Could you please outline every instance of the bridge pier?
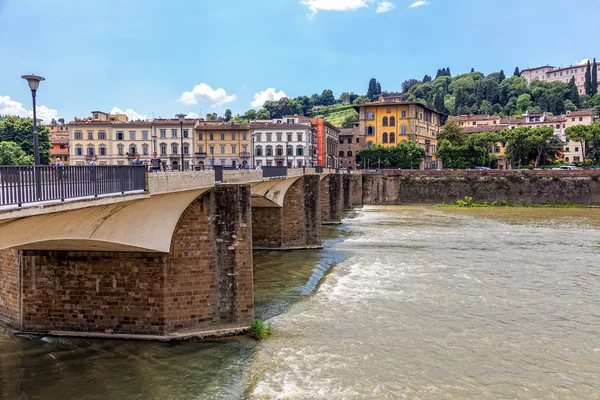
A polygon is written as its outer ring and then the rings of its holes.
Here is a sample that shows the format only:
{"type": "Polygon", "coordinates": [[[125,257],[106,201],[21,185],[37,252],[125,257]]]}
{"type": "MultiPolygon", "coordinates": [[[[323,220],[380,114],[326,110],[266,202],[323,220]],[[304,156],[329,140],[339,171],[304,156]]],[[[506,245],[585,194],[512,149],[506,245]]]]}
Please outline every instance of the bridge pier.
{"type": "Polygon", "coordinates": [[[320,183],[321,222],[324,225],[341,224],[342,213],[343,209],[344,201],[342,177],[340,174],[328,174],[323,176],[320,183]]]}
{"type": "Polygon", "coordinates": [[[321,235],[320,228],[321,220],[320,187],[318,175],[305,175],[298,178],[284,193],[280,195],[276,186],[270,191],[275,191],[274,196],[283,196],[282,206],[262,204],[252,207],[252,223],[253,243],[254,249],[270,249],[283,250],[321,248],[321,235]]]}
{"type": "MultiPolygon", "coordinates": [[[[8,325],[20,331],[38,333],[167,340],[221,336],[238,333],[246,329],[253,318],[252,227],[250,204],[251,193],[248,185],[217,185],[210,191],[195,199],[180,216],[172,236],[170,252],[166,253],[126,251],[73,251],[36,250],[30,246],[19,254],[13,250],[3,250],[0,255],[0,318],[8,325]]],[[[146,217],[162,219],[158,209],[156,214],[146,217]]],[[[130,234],[136,235],[135,227],[130,234]]]]}

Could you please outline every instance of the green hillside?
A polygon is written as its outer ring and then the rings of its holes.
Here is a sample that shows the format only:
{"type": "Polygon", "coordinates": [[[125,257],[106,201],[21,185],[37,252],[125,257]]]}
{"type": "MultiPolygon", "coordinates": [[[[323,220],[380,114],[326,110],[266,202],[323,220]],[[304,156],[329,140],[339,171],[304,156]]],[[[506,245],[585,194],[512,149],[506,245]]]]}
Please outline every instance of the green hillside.
{"type": "Polygon", "coordinates": [[[343,105],[341,106],[335,106],[323,108],[311,113],[311,117],[317,117],[322,118],[334,126],[338,128],[342,128],[343,121],[348,117],[350,117],[356,113],[352,105],[343,105]]]}

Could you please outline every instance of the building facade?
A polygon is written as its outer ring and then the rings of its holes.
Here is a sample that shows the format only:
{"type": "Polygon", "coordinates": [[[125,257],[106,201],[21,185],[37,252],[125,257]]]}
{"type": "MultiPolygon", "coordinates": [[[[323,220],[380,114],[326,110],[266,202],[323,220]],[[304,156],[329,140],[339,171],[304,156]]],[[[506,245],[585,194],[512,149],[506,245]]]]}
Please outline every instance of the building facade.
{"type": "MultiPolygon", "coordinates": [[[[527,80],[528,84],[537,80],[548,82],[560,81],[568,84],[572,78],[575,78],[575,82],[578,88],[579,94],[585,94],[585,72],[587,68],[586,64],[581,65],[572,66],[561,68],[557,68],[550,66],[528,69],[521,71],[521,76],[527,80]]],[[[596,68],[599,73],[600,71],[600,62],[595,65],[592,65],[592,68],[596,68]]],[[[598,86],[600,92],[600,83],[598,86]]]]}
{"type": "MultiPolygon", "coordinates": [[[[565,116],[566,129],[567,128],[577,125],[591,125],[594,121],[593,111],[589,109],[583,110],[567,112],[565,116]]],[[[583,154],[584,150],[581,142],[571,141],[567,138],[565,138],[565,143],[563,159],[565,163],[577,163],[583,161],[583,154]]]]}
{"type": "Polygon", "coordinates": [[[248,124],[235,124],[218,121],[205,121],[201,120],[196,123],[195,130],[195,154],[197,162],[196,165],[201,169],[213,165],[232,167],[238,168],[251,165],[250,128],[248,124]]]}
{"type": "Polygon", "coordinates": [[[253,162],[258,166],[286,166],[289,168],[295,168],[310,167],[315,165],[314,151],[315,147],[313,139],[313,128],[311,123],[305,118],[294,116],[288,116],[267,122],[263,121],[250,124],[252,142],[252,146],[254,150],[254,158],[253,162]]]}
{"type": "Polygon", "coordinates": [[[338,150],[339,159],[341,163],[341,167],[353,170],[359,169],[356,161],[357,152],[365,147],[365,139],[364,132],[361,131],[359,127],[359,123],[355,123],[352,128],[340,129],[338,150]]]}
{"type": "Polygon", "coordinates": [[[437,138],[446,116],[418,102],[410,102],[402,101],[400,96],[382,96],[378,101],[364,104],[356,105],[355,108],[359,114],[359,128],[365,135],[365,147],[369,148],[376,144],[391,147],[401,143],[413,142],[425,150],[426,156],[420,167],[424,169],[434,169],[441,168],[441,161],[436,158],[438,143],[437,138]]]}
{"type": "Polygon", "coordinates": [[[66,165],[69,165],[70,156],[69,149],[69,137],[68,126],[63,124],[49,124],[51,125],[46,125],[51,146],[50,151],[51,163],[54,163],[58,159],[66,165]]]}
{"type": "MultiPolygon", "coordinates": [[[[144,140],[140,154],[143,159],[156,150],[164,165],[173,170],[179,170],[182,162],[182,154],[183,156],[183,169],[188,170],[195,167],[198,161],[194,149],[194,131],[197,121],[196,119],[185,119],[182,127],[178,119],[154,119],[151,123],[151,131],[152,149],[149,148],[144,140]]],[[[142,132],[142,139],[146,138],[145,132],[142,132]]]]}

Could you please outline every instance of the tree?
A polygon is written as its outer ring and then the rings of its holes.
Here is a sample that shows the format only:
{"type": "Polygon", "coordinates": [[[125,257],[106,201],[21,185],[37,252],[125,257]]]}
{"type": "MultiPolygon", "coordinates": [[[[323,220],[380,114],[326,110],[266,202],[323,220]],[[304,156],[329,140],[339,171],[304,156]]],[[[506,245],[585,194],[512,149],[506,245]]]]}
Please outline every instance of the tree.
{"type": "Polygon", "coordinates": [[[577,108],[578,107],[580,106],[580,100],[579,91],[576,84],[575,77],[572,77],[569,83],[569,98],[577,108]]]}
{"type": "Polygon", "coordinates": [[[224,120],[227,122],[229,122],[231,119],[232,115],[232,111],[230,109],[226,109],[224,116],[224,120]]]}
{"type": "Polygon", "coordinates": [[[218,117],[217,113],[207,114],[208,120],[215,121],[219,118],[218,117]]]}
{"type": "Polygon", "coordinates": [[[354,123],[359,121],[359,115],[356,111],[352,110],[352,113],[351,113],[344,117],[343,121],[341,125],[342,128],[352,128],[354,124],[354,123]]]}
{"type": "Polygon", "coordinates": [[[448,121],[442,128],[441,132],[438,136],[438,141],[447,140],[454,146],[462,146],[467,143],[468,135],[464,133],[458,122],[454,121],[448,121]]]}
{"type": "Polygon", "coordinates": [[[59,117],[58,122],[60,125],[64,125],[65,123],[64,118],[60,118],[59,117]]]}
{"type": "Polygon", "coordinates": [[[452,76],[450,70],[450,69],[448,66],[445,71],[445,76],[451,77],[452,76]]]}
{"type": "Polygon", "coordinates": [[[0,165],[34,165],[34,158],[32,155],[28,155],[22,150],[20,146],[13,142],[2,141],[4,142],[0,142],[0,165]]]}
{"type": "Polygon", "coordinates": [[[467,143],[474,147],[479,147],[485,151],[485,161],[489,168],[491,168],[492,157],[494,148],[496,144],[502,141],[502,136],[497,133],[493,132],[483,132],[479,133],[475,133],[470,136],[467,143]]]}
{"type": "Polygon", "coordinates": [[[404,81],[401,86],[402,88],[402,93],[406,93],[410,90],[409,89],[416,85],[420,84],[421,82],[416,79],[410,79],[404,81]]]}
{"type": "Polygon", "coordinates": [[[57,122],[55,118],[52,118],[51,121],[51,125],[57,125],[57,122]]]}
{"type": "Polygon", "coordinates": [[[359,96],[354,100],[353,104],[362,104],[367,103],[371,100],[366,96],[359,96]]]}
{"type": "Polygon", "coordinates": [[[318,106],[321,105],[321,97],[316,93],[312,95],[311,98],[312,101],[314,106],[318,106]]]}
{"type": "Polygon", "coordinates": [[[334,104],[335,104],[335,97],[332,91],[332,90],[327,89],[322,92],[321,99],[321,105],[326,106],[330,106],[334,104]]]}
{"type": "Polygon", "coordinates": [[[598,86],[597,65],[595,57],[592,64],[591,79],[590,96],[594,96],[598,91],[598,86]]]}
{"type": "Polygon", "coordinates": [[[389,167],[405,169],[418,168],[420,164],[425,157],[426,153],[424,149],[420,147],[413,142],[401,143],[393,147],[385,147],[381,145],[376,145],[369,149],[363,149],[357,152],[357,162],[363,165],[378,166],[376,165],[386,166],[387,163],[389,167]]]}
{"type": "Polygon", "coordinates": [[[514,71],[513,76],[518,77],[522,76],[521,75],[520,71],[518,66],[517,66],[514,71]]]}
{"type": "Polygon", "coordinates": [[[462,107],[465,106],[466,96],[466,91],[462,89],[458,89],[456,93],[455,104],[455,115],[460,115],[461,113],[462,107]]]}
{"type": "Polygon", "coordinates": [[[473,68],[472,67],[470,72],[473,73],[475,72],[475,69],[473,68]]]}
{"type": "Polygon", "coordinates": [[[587,95],[591,95],[592,87],[591,64],[589,60],[588,60],[586,69],[585,74],[585,92],[587,95]]]}
{"type": "Polygon", "coordinates": [[[369,82],[368,88],[366,96],[372,101],[377,99],[377,98],[381,93],[381,86],[375,78],[371,78],[369,82]]]}
{"type": "Polygon", "coordinates": [[[516,106],[519,111],[523,113],[529,109],[533,104],[531,100],[531,95],[527,93],[524,93],[518,97],[516,102],[516,106]]]}
{"type": "Polygon", "coordinates": [[[271,117],[270,113],[267,109],[263,107],[258,111],[256,115],[256,119],[261,120],[267,120],[271,119],[271,117]]]}
{"type": "Polygon", "coordinates": [[[423,78],[422,82],[430,82],[432,81],[432,77],[426,74],[423,78]]]}
{"type": "Polygon", "coordinates": [[[440,140],[437,154],[442,160],[445,168],[468,169],[483,165],[485,158],[482,149],[467,144],[459,145],[452,144],[448,139],[440,140]]]}
{"type": "Polygon", "coordinates": [[[499,74],[499,81],[501,82],[506,79],[506,78],[505,74],[503,70],[501,70],[499,74]]]}
{"type": "Polygon", "coordinates": [[[589,125],[575,125],[566,129],[566,135],[569,140],[581,143],[581,148],[583,164],[585,167],[586,163],[586,153],[585,153],[587,142],[593,139],[593,136],[589,125]]]}
{"type": "MultiPolygon", "coordinates": [[[[22,118],[15,116],[10,116],[0,122],[0,142],[15,142],[27,155],[34,156],[33,135],[33,120],[30,118],[22,118]]],[[[41,165],[48,165],[50,162],[50,143],[48,135],[48,129],[43,125],[38,125],[39,139],[39,143],[40,161],[41,165]]]]}
{"type": "Polygon", "coordinates": [[[545,163],[546,153],[550,150],[557,150],[552,148],[556,146],[557,140],[553,127],[544,126],[546,127],[539,127],[531,128],[529,132],[529,139],[528,137],[529,144],[536,154],[535,161],[535,166],[537,167],[545,163]]]}
{"type": "Polygon", "coordinates": [[[444,101],[444,96],[442,92],[438,90],[435,94],[434,97],[434,108],[439,112],[444,113],[442,114],[447,114],[447,112],[444,101]]]}
{"type": "Polygon", "coordinates": [[[244,118],[250,120],[255,120],[256,118],[257,113],[255,109],[250,109],[244,113],[244,118]]]}

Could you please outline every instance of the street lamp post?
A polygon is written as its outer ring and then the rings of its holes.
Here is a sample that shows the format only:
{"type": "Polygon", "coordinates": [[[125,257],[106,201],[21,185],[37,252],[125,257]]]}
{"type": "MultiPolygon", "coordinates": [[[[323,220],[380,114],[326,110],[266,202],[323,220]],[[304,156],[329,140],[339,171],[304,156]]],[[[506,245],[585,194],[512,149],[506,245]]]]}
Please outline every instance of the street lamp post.
{"type": "Polygon", "coordinates": [[[289,164],[288,158],[288,154],[289,142],[286,141],[286,168],[288,168],[288,162],[289,164]]]}
{"type": "Polygon", "coordinates": [[[410,167],[411,171],[413,169],[412,166],[412,152],[410,152],[408,153],[410,162],[410,167]]]}
{"type": "Polygon", "coordinates": [[[214,165],[214,144],[212,144],[210,145],[211,157],[211,165],[214,170],[215,163],[214,165]]]}
{"type": "Polygon", "coordinates": [[[181,113],[176,115],[176,116],[179,120],[180,124],[180,131],[181,141],[180,139],[181,145],[181,162],[180,171],[182,171],[184,167],[184,151],[183,130],[183,123],[186,116],[186,114],[181,113]]]}
{"type": "Polygon", "coordinates": [[[39,142],[39,136],[37,124],[36,111],[36,93],[38,88],[41,81],[45,80],[45,78],[32,74],[30,75],[24,75],[21,77],[27,81],[32,93],[33,107],[33,133],[34,151],[34,155],[35,165],[38,166],[40,165],[39,142]]]}

